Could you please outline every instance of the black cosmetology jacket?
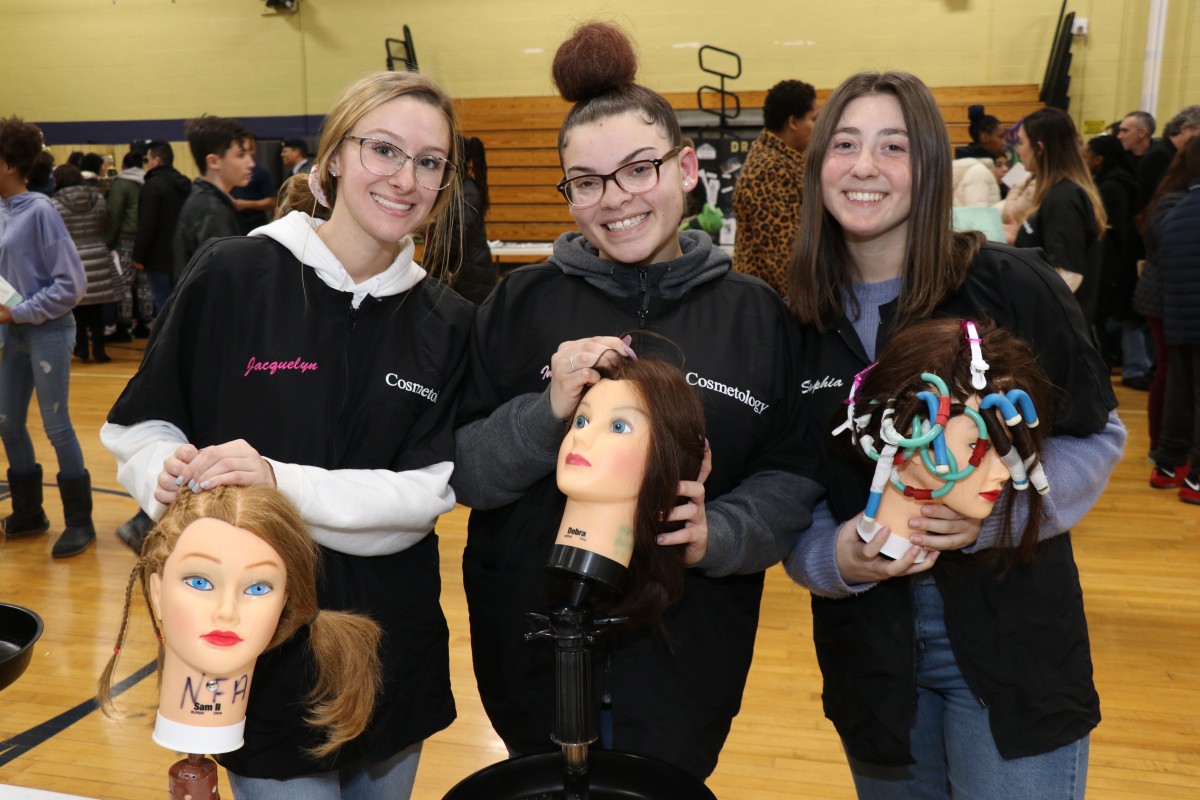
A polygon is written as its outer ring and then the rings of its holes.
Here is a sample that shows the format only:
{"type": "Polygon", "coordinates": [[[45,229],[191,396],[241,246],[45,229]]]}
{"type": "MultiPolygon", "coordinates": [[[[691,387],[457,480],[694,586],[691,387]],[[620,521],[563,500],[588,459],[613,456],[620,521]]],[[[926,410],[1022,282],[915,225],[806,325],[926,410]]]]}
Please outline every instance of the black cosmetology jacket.
{"type": "Polygon", "coordinates": [[[556,486],[555,469],[563,426],[552,419],[546,397],[551,356],[563,341],[633,332],[633,349],[648,352],[656,343],[636,332],[645,329],[668,337],[682,348],[688,382],[700,388],[714,468],[706,483],[708,522],[729,530],[728,536],[711,535],[709,552],[699,567],[687,570],[686,596],[664,618],[668,639],[645,630],[602,637],[596,648],[596,692],[610,695],[615,724],[613,749],[661,758],[702,777],[711,773],[740,702],[754,646],[764,569],[779,560],[807,523],[817,487],[799,477],[798,406],[789,347],[794,347],[795,328],[778,296],[761,280],[730,271],[730,262],[701,231],[681,234],[682,258],[645,268],[603,260],[578,232],[562,235],[549,262],[518,269],[505,278],[480,309],[473,338],[471,375],[462,404],[463,425],[489,416],[488,425],[523,401],[530,401],[550,434],[537,452],[509,459],[509,453],[530,447],[521,431],[494,431],[494,441],[469,445],[460,428],[453,485],[461,502],[473,506],[464,565],[475,670],[483,703],[495,728],[510,747],[522,753],[550,751],[554,704],[553,652],[548,646],[524,643],[525,612],[549,610],[554,585],[544,568],[565,504],[556,486]],[[528,485],[498,502],[478,503],[496,481],[518,469],[530,470],[528,485]],[[480,454],[485,443],[505,450],[494,460],[480,454]],[[739,495],[720,500],[740,485],[739,495]]]}
{"type": "MultiPolygon", "coordinates": [[[[129,426],[150,419],[176,424],[197,448],[243,438],[267,458],[329,469],[413,470],[453,460],[453,399],[463,376],[473,308],[436,281],[421,280],[408,291],[385,297],[366,296],[355,311],[349,293],[333,289],[278,242],[261,236],[214,240],[199,251],[159,319],[140,368],[111,411],[108,422],[129,426]],[[434,391],[400,390],[396,376],[434,391]],[[250,369],[252,363],[277,362],[279,369],[250,369]]],[[[382,626],[383,685],[369,729],[330,758],[318,761],[301,752],[319,740],[303,719],[309,690],[307,627],[282,646],[259,657],[251,691],[244,747],[218,757],[221,764],[239,775],[280,779],[337,768],[361,758],[376,763],[448,726],[456,715],[449,681],[448,630],[441,610],[437,536],[431,533],[409,548],[389,555],[355,556],[323,548],[317,595],[321,609],[362,611],[382,626]]]]}
{"type": "Polygon", "coordinates": [[[1092,204],[1086,192],[1072,181],[1062,180],[1049,190],[1036,211],[1019,226],[1015,244],[1019,248],[1041,248],[1050,266],[1081,274],[1083,280],[1074,294],[1089,325],[1094,318],[1100,289],[1100,274],[1103,252],[1092,204]]]}
{"type": "MultiPolygon", "coordinates": [[[[947,630],[964,678],[989,713],[991,731],[1001,755],[1008,759],[1044,753],[1079,739],[1100,722],[1099,701],[1093,684],[1089,642],[1081,589],[1068,533],[1043,540],[1031,564],[1018,564],[1006,573],[983,555],[944,551],[932,573],[944,598],[947,630]]],[[[814,641],[824,680],[823,706],[853,757],[870,763],[894,765],[910,764],[909,733],[915,710],[914,641],[910,578],[892,578],[858,595],[835,599],[813,595],[814,641]]],[[[988,242],[970,268],[964,285],[939,305],[935,317],[989,318],[1028,342],[1055,387],[1052,435],[1088,436],[1101,430],[1116,404],[1106,366],[1088,340],[1079,309],[1062,279],[1033,253],[988,242]]],[[[829,433],[846,417],[845,400],[855,375],[870,363],[851,324],[844,316],[825,333],[804,328],[801,354],[805,392],[812,407],[806,417],[807,447],[817,454],[833,517],[840,523],[864,510],[874,466],[833,441],[829,433]]],[[[876,352],[889,340],[897,301],[880,306],[881,320],[876,352]]]]}

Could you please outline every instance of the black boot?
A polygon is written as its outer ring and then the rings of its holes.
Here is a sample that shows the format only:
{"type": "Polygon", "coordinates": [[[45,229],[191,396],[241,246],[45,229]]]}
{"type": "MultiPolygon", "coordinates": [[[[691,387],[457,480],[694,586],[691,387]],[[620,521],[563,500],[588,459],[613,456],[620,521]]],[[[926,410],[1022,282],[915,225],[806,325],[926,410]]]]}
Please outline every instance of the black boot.
{"type": "Polygon", "coordinates": [[[65,521],[65,529],[52,548],[52,556],[56,558],[70,557],[82,553],[96,540],[96,533],[92,521],[92,500],[90,474],[85,470],[84,474],[78,478],[65,479],[59,474],[57,480],[63,504],[65,521]]]}
{"type": "Polygon", "coordinates": [[[7,476],[12,498],[13,513],[3,519],[3,525],[8,537],[15,538],[28,537],[45,533],[50,525],[43,509],[43,471],[41,465],[36,465],[31,473],[20,474],[11,469],[7,470],[7,476]]]}

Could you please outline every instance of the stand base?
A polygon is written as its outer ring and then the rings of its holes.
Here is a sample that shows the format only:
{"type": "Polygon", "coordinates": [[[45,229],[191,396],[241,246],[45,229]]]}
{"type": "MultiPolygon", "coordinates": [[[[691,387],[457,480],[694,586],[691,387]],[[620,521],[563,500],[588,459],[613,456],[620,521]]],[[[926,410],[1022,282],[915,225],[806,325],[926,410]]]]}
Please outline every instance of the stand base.
{"type": "Polygon", "coordinates": [[[218,788],[217,765],[213,760],[199,754],[188,754],[186,758],[182,759],[171,766],[168,773],[169,793],[169,800],[220,800],[218,788]]]}
{"type": "Polygon", "coordinates": [[[565,784],[563,754],[549,753],[522,757],[494,764],[463,780],[447,793],[443,800],[585,800],[716,800],[715,795],[698,779],[678,767],[637,755],[592,749],[588,754],[589,771],[582,792],[575,788],[568,789],[565,784]]]}

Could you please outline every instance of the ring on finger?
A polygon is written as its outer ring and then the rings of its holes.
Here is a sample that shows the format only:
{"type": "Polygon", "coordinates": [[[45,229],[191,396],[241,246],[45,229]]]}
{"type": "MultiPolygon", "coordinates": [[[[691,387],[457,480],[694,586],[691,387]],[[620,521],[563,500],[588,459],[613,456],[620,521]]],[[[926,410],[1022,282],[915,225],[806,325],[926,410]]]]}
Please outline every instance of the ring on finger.
{"type": "Polygon", "coordinates": [[[579,368],[574,365],[573,360],[575,355],[570,355],[568,361],[569,366],[571,372],[577,371],[579,368]]]}

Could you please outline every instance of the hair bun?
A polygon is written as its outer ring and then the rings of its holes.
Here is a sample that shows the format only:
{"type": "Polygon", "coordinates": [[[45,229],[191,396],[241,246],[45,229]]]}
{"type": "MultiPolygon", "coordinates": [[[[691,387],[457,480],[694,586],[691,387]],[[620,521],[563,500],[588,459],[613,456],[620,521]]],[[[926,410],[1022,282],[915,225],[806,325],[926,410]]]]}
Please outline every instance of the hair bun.
{"type": "Polygon", "coordinates": [[[552,78],[562,98],[571,103],[581,102],[609,90],[635,83],[638,61],[632,43],[624,31],[610,23],[591,22],[579,26],[557,50],[552,67],[552,78]]]}
{"type": "Polygon", "coordinates": [[[974,104],[968,106],[968,120],[973,121],[982,120],[985,115],[985,106],[981,104],[974,104]]]}

